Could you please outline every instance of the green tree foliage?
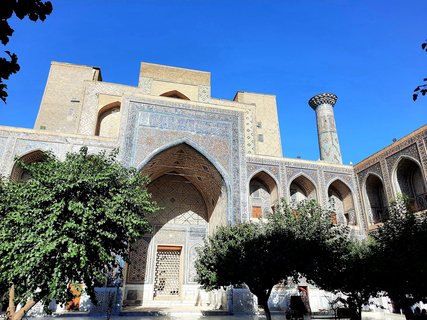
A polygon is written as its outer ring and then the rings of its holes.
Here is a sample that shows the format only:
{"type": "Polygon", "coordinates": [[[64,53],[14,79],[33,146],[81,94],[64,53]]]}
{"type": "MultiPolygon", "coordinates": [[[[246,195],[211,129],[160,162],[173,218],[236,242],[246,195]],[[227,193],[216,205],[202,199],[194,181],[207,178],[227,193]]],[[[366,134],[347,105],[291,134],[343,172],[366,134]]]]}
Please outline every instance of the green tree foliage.
{"type": "Polygon", "coordinates": [[[373,235],[377,243],[376,255],[377,257],[376,263],[381,271],[379,279],[381,287],[397,305],[397,308],[402,308],[407,316],[411,317],[412,313],[410,309],[411,305],[422,300],[427,301],[427,261],[426,257],[427,239],[427,221],[426,212],[414,214],[409,208],[407,198],[403,197],[399,197],[395,203],[390,207],[390,219],[380,228],[373,235]]]}
{"type": "Polygon", "coordinates": [[[381,290],[378,283],[378,276],[381,270],[376,263],[375,248],[376,243],[370,238],[361,241],[348,238],[338,244],[330,255],[333,257],[333,264],[325,264],[321,265],[317,272],[308,275],[310,279],[321,288],[331,292],[342,293],[347,297],[341,299],[341,301],[348,310],[348,316],[354,319],[361,319],[362,313],[362,305],[369,303],[369,298],[377,295],[381,290]]]}
{"type": "Polygon", "coordinates": [[[94,303],[96,303],[94,288],[95,284],[105,280],[106,273],[114,267],[117,255],[127,259],[130,244],[151,228],[146,219],[146,215],[155,211],[156,207],[146,189],[147,179],[143,177],[134,169],[125,168],[115,160],[115,154],[107,155],[101,153],[96,155],[88,154],[87,148],[83,148],[77,153],[69,153],[62,162],[49,152],[43,161],[30,164],[19,162],[20,166],[32,177],[26,181],[3,181],[0,190],[0,288],[10,287],[9,306],[10,319],[20,319],[36,302],[41,301],[46,305],[54,298],[63,303],[70,300],[69,284],[84,283],[86,291],[94,303]],[[20,311],[14,311],[17,302],[24,306],[20,311]]]}
{"type": "MultiPolygon", "coordinates": [[[[52,5],[50,1],[32,0],[0,0],[0,41],[5,46],[9,41],[14,31],[9,24],[8,21],[13,15],[22,20],[26,17],[33,21],[39,20],[44,21],[48,15],[52,12],[52,5]]],[[[8,79],[10,75],[18,72],[20,68],[18,61],[17,55],[8,51],[5,51],[7,57],[0,57],[0,99],[6,102],[7,95],[6,91],[7,85],[2,82],[8,79]]]]}
{"type": "Polygon", "coordinates": [[[279,283],[286,283],[289,278],[297,279],[300,274],[305,275],[310,270],[319,268],[321,259],[330,261],[324,256],[333,250],[328,250],[346,236],[346,229],[333,225],[330,215],[321,209],[315,201],[299,203],[296,209],[291,208],[282,200],[277,207],[274,214],[270,214],[266,223],[261,222],[253,223],[248,222],[232,226],[220,227],[213,236],[209,237],[199,254],[196,266],[199,283],[206,289],[213,289],[224,286],[245,284],[258,299],[258,303],[265,311],[267,319],[271,319],[270,313],[267,302],[273,286],[279,283]]]}
{"type": "Polygon", "coordinates": [[[374,242],[353,240],[349,237],[349,229],[345,226],[333,224],[330,212],[322,210],[314,201],[300,205],[292,214],[288,214],[286,210],[279,210],[280,214],[275,217],[282,226],[278,229],[292,229],[295,239],[295,247],[297,251],[293,259],[299,259],[296,270],[310,282],[328,291],[345,294],[346,298],[342,301],[348,308],[353,318],[361,319],[361,309],[363,304],[368,302],[369,298],[378,292],[375,281],[371,281],[375,278],[375,268],[372,264],[374,242]]]}
{"type": "Polygon", "coordinates": [[[410,307],[415,303],[427,299],[427,259],[425,259],[425,249],[427,245],[427,222],[425,214],[415,214],[410,211],[409,201],[408,197],[400,196],[389,208],[390,218],[364,241],[345,241],[336,247],[334,263],[327,265],[321,264],[317,272],[309,272],[308,277],[323,289],[334,292],[342,292],[347,296],[343,301],[352,311],[351,316],[357,319],[361,319],[361,309],[363,304],[367,303],[370,297],[380,294],[386,294],[396,303],[398,308],[402,308],[409,319],[413,316],[410,307]]]}
{"type": "Polygon", "coordinates": [[[309,279],[312,275],[321,276],[320,272],[333,267],[339,260],[338,253],[342,251],[341,247],[348,241],[348,235],[349,231],[346,226],[334,224],[331,215],[330,211],[322,209],[318,203],[314,200],[299,202],[296,207],[289,207],[283,199],[276,208],[276,212],[269,217],[269,221],[276,234],[280,237],[281,233],[285,232],[290,233],[293,240],[293,249],[292,262],[299,274],[309,279]]]}
{"type": "MultiPolygon", "coordinates": [[[[423,97],[427,92],[427,78],[424,78],[424,83],[418,86],[414,89],[413,96],[413,101],[416,101],[418,97],[418,96],[420,93],[423,97]]],[[[423,43],[421,45],[422,50],[427,52],[427,41],[423,43]]]]}
{"type": "Polygon", "coordinates": [[[271,319],[267,303],[272,287],[283,279],[283,273],[287,272],[279,270],[279,265],[281,265],[280,256],[275,254],[277,243],[267,227],[264,223],[255,224],[249,223],[243,223],[227,227],[220,227],[213,236],[210,237],[203,248],[199,253],[199,257],[196,263],[196,269],[198,273],[198,282],[207,290],[215,289],[221,286],[235,285],[239,286],[246,284],[250,289],[258,298],[259,305],[263,307],[266,313],[268,319],[271,319]]]}

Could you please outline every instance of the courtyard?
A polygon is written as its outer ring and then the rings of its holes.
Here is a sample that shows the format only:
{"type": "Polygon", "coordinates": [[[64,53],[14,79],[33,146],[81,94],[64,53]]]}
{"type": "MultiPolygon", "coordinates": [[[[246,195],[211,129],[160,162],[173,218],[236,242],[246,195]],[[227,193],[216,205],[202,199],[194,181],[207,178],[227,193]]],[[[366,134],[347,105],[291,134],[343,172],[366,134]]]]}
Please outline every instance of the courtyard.
{"type": "MultiPolygon", "coordinates": [[[[208,316],[197,313],[173,312],[169,315],[155,315],[151,316],[149,315],[119,316],[111,317],[112,320],[179,320],[183,319],[188,320],[262,320],[267,319],[262,315],[214,315],[208,316]]],[[[406,318],[403,315],[379,313],[366,313],[362,314],[362,320],[402,320],[406,318]]],[[[50,320],[60,320],[77,319],[81,320],[98,319],[105,319],[105,316],[88,317],[75,315],[74,317],[70,315],[66,317],[57,316],[53,317],[37,318],[31,318],[29,319],[50,320]]],[[[282,320],[286,318],[283,313],[272,313],[272,320],[282,320]]],[[[317,320],[326,319],[330,319],[332,318],[317,317],[313,317],[306,316],[303,320],[319,319],[317,320]]]]}

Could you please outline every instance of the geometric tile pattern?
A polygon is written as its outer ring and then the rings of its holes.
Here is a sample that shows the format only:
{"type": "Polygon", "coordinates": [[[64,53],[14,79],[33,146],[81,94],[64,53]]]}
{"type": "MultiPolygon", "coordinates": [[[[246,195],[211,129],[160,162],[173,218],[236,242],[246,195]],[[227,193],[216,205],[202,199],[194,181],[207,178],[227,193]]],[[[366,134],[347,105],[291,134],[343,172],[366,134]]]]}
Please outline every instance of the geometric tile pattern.
{"type": "MultiPolygon", "coordinates": [[[[196,106],[185,101],[163,101],[151,100],[147,97],[138,97],[124,103],[127,108],[123,121],[124,129],[120,135],[120,150],[122,154],[122,163],[128,166],[146,167],[146,162],[150,155],[163,148],[168,144],[172,145],[176,141],[185,141],[189,145],[193,145],[221,170],[221,175],[227,178],[227,222],[240,221],[241,216],[247,216],[246,205],[247,207],[246,189],[242,193],[241,183],[246,180],[246,172],[242,170],[244,166],[245,157],[244,128],[245,124],[242,110],[220,110],[212,107],[196,106]]],[[[209,213],[213,207],[212,202],[217,200],[212,198],[206,203],[209,213]]],[[[197,183],[193,180],[190,181],[197,187],[197,183]]],[[[198,188],[202,193],[207,189],[198,188]]],[[[203,197],[207,200],[205,193],[203,197]]]]}
{"type": "MultiPolygon", "coordinates": [[[[424,182],[427,175],[427,163],[426,148],[424,141],[427,137],[427,127],[425,126],[400,139],[390,145],[355,165],[354,170],[358,177],[359,187],[361,191],[360,193],[366,203],[369,203],[365,182],[370,173],[375,174],[382,178],[385,194],[384,206],[387,206],[389,202],[393,200],[395,196],[395,192],[401,187],[405,190],[405,185],[404,181],[400,181],[400,186],[396,184],[396,173],[397,161],[401,161],[403,156],[414,159],[420,163],[424,182]]],[[[368,218],[371,223],[372,219],[368,206],[365,206],[365,212],[368,218]]]]}
{"type": "Polygon", "coordinates": [[[201,102],[207,102],[209,100],[210,96],[210,86],[206,86],[200,85],[198,88],[198,100],[201,102]]]}
{"type": "Polygon", "coordinates": [[[200,243],[195,245],[190,249],[189,258],[188,279],[188,283],[196,283],[197,274],[195,266],[195,262],[197,258],[198,254],[197,249],[202,247],[203,243],[203,242],[200,243]]]}
{"type": "Polygon", "coordinates": [[[324,161],[341,164],[342,160],[335,122],[333,107],[337,98],[334,94],[325,93],[316,96],[310,99],[309,104],[316,112],[318,135],[320,154],[320,158],[324,161]]]}
{"type": "Polygon", "coordinates": [[[157,202],[157,204],[161,209],[148,218],[152,225],[162,226],[166,224],[199,225],[207,225],[208,217],[205,203],[200,193],[192,183],[184,177],[174,173],[170,173],[162,176],[151,183],[148,187],[149,192],[153,195],[153,199],[157,202]]]}
{"type": "MultiPolygon", "coordinates": [[[[152,181],[150,187],[162,203],[160,206],[165,206],[169,207],[169,202],[175,202],[178,198],[183,205],[183,199],[189,203],[190,196],[187,194],[201,193],[194,209],[199,211],[202,217],[207,221],[207,217],[204,216],[206,209],[209,215],[212,213],[221,194],[221,189],[224,183],[222,177],[212,164],[201,154],[187,144],[181,144],[164,151],[152,158],[144,167],[141,171],[143,175],[147,175],[152,181]],[[174,179],[160,180],[162,182],[156,182],[157,178],[166,174],[174,179]],[[179,193],[174,198],[169,193],[179,193]],[[199,208],[202,203],[204,208],[199,208]],[[164,186],[165,182],[170,185],[164,186]],[[156,188],[159,192],[155,192],[156,188]]],[[[158,213],[162,215],[162,210],[158,213]]],[[[180,213],[186,212],[182,210],[180,213]]],[[[181,217],[185,220],[187,218],[181,217]]]]}
{"type": "Polygon", "coordinates": [[[403,155],[408,156],[419,161],[420,161],[419,151],[418,153],[417,145],[415,143],[401,150],[397,153],[390,156],[386,158],[388,168],[394,168],[396,163],[401,156],[403,155]]]}
{"type": "Polygon", "coordinates": [[[127,279],[127,283],[139,284],[143,284],[145,281],[146,266],[147,254],[149,243],[146,239],[142,238],[135,242],[132,246],[132,250],[130,254],[130,263],[128,264],[127,279]]]}
{"type": "Polygon", "coordinates": [[[179,296],[180,292],[180,279],[179,275],[180,271],[180,266],[181,250],[175,250],[159,249],[157,252],[155,268],[154,296],[179,296]]]}

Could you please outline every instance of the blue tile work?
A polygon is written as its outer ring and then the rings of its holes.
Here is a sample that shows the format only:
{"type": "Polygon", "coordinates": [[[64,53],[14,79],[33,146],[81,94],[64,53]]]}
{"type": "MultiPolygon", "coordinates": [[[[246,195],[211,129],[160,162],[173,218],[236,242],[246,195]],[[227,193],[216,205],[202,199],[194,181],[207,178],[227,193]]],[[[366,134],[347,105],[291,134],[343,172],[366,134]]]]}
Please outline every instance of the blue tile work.
{"type": "Polygon", "coordinates": [[[193,146],[214,164],[219,163],[226,173],[222,175],[227,179],[226,184],[230,186],[229,195],[229,210],[228,223],[236,222],[247,219],[247,192],[241,185],[246,179],[245,161],[244,124],[244,114],[238,111],[217,109],[190,105],[180,102],[155,102],[148,99],[135,99],[125,101],[126,115],[124,131],[121,136],[120,149],[123,163],[128,166],[138,167],[147,162],[148,158],[163,149],[165,145],[175,145],[180,142],[184,142],[193,146]]]}
{"type": "Polygon", "coordinates": [[[402,156],[406,156],[409,158],[414,159],[419,162],[420,162],[420,158],[418,150],[416,143],[413,144],[405,148],[400,150],[399,152],[392,155],[386,158],[387,163],[387,167],[391,169],[395,168],[396,165],[398,161],[402,156]]]}
{"type": "Polygon", "coordinates": [[[290,185],[295,178],[302,175],[309,179],[314,185],[319,196],[319,201],[322,206],[326,207],[328,203],[328,187],[334,180],[339,180],[349,187],[352,193],[355,208],[356,218],[362,230],[366,227],[361,209],[362,205],[360,201],[359,192],[356,181],[356,177],[354,174],[353,167],[326,163],[323,161],[314,161],[300,160],[285,158],[264,158],[261,156],[247,156],[247,164],[248,180],[255,173],[262,170],[268,173],[279,182],[279,195],[285,197],[289,202],[290,198],[289,189],[290,185]]]}
{"type": "Polygon", "coordinates": [[[399,161],[403,158],[409,158],[414,160],[420,164],[425,178],[427,175],[427,156],[426,151],[427,131],[427,127],[423,127],[403,138],[399,140],[356,165],[355,166],[355,173],[358,179],[358,185],[361,191],[360,194],[360,201],[367,202],[366,198],[365,181],[367,176],[371,173],[376,174],[382,179],[388,203],[394,199],[395,195],[392,184],[394,172],[399,161]]]}

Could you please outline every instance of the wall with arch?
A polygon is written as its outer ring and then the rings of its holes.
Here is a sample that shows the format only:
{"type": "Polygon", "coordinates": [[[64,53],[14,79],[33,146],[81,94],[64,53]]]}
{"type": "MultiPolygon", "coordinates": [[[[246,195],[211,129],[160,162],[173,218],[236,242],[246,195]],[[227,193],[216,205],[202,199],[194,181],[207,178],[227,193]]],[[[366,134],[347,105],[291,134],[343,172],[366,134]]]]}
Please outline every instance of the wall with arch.
{"type": "Polygon", "coordinates": [[[409,196],[413,211],[418,211],[427,209],[427,151],[426,147],[427,143],[427,126],[423,126],[403,138],[396,141],[383,149],[357,164],[354,167],[360,189],[360,198],[363,203],[365,214],[365,218],[368,224],[368,229],[375,228],[376,224],[382,222],[374,220],[371,208],[371,200],[368,194],[372,193],[368,178],[375,176],[381,181],[383,188],[383,194],[382,198],[385,216],[387,216],[387,209],[389,205],[398,195],[403,193],[409,196]]]}
{"type": "MultiPolygon", "coordinates": [[[[315,200],[324,208],[328,208],[330,204],[331,190],[333,190],[334,196],[340,202],[335,204],[341,208],[339,214],[341,223],[349,225],[352,230],[352,234],[356,237],[364,237],[366,225],[362,206],[358,196],[359,190],[352,166],[338,165],[317,161],[312,161],[283,158],[266,158],[255,156],[247,156],[248,186],[252,177],[256,177],[257,173],[262,172],[266,172],[277,184],[279,198],[283,198],[288,203],[292,203],[304,200],[315,200]]],[[[268,187],[265,186],[264,190],[268,191],[268,187]]]]}

